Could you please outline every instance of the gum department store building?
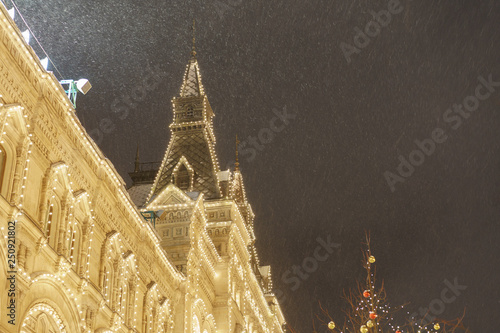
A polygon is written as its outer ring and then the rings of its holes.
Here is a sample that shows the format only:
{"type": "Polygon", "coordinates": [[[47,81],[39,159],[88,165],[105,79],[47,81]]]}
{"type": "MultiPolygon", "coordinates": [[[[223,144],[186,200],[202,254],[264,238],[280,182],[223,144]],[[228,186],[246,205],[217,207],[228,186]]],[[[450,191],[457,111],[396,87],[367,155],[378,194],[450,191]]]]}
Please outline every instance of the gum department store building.
{"type": "Polygon", "coordinates": [[[221,171],[217,160],[212,120],[214,115],[203,88],[194,51],[188,63],[179,95],[173,99],[173,122],[170,126],[171,138],[162,163],[155,174],[142,169],[138,161],[131,176],[135,184],[127,191],[121,178],[82,126],[66,93],[52,73],[46,71],[4,7],[0,5],[0,282],[3,290],[0,294],[0,332],[68,332],[207,332],[284,332],[284,317],[273,293],[270,266],[260,266],[254,245],[255,237],[253,230],[254,214],[246,198],[242,175],[236,164],[235,171],[221,171]]]}

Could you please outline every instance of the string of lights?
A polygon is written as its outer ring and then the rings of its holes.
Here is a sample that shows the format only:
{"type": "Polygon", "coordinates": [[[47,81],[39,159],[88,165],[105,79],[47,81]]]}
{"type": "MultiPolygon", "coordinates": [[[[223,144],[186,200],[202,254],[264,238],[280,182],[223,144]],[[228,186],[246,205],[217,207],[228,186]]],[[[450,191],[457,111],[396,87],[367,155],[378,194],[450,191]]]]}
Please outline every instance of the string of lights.
{"type": "MultiPolygon", "coordinates": [[[[48,60],[52,65],[57,73],[59,74],[60,78],[60,79],[64,79],[64,77],[61,73],[44,48],[26,21],[24,17],[14,1],[15,0],[9,0],[15,10],[25,25],[29,32],[36,42],[48,60]]],[[[4,2],[4,6],[6,7],[5,4],[4,2]]]]}

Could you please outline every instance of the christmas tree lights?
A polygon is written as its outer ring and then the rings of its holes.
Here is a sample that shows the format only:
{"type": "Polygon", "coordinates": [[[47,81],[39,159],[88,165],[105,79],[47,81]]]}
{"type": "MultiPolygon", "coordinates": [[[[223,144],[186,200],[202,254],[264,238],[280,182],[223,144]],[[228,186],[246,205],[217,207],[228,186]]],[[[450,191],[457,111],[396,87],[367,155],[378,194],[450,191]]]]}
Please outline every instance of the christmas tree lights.
{"type": "MultiPolygon", "coordinates": [[[[341,318],[336,314],[331,315],[327,309],[320,305],[321,314],[315,317],[319,322],[319,328],[326,328],[328,332],[337,333],[445,333],[471,332],[462,324],[463,316],[450,321],[442,320],[436,320],[432,323],[425,322],[424,318],[420,320],[412,318],[405,322],[399,324],[397,315],[405,306],[390,306],[387,300],[383,282],[378,284],[376,280],[376,258],[371,251],[370,242],[370,237],[366,233],[365,249],[363,252],[363,266],[366,272],[366,277],[364,281],[357,283],[357,288],[344,295],[349,307],[343,311],[345,316],[344,321],[342,326],[338,326],[337,322],[341,318]]],[[[296,333],[293,328],[289,327],[292,333],[296,333]]],[[[316,333],[316,323],[314,323],[314,333],[316,333]]]]}

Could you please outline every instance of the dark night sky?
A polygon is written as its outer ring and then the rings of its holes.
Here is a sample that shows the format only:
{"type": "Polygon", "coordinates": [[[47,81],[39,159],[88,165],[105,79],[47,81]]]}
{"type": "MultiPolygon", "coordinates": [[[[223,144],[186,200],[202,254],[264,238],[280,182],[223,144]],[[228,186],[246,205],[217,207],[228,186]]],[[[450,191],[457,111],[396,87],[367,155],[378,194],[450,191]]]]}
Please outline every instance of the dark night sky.
{"type": "Polygon", "coordinates": [[[100,1],[16,0],[21,12],[65,78],[89,78],[94,88],[85,96],[79,96],[77,114],[128,184],[127,172],[132,170],[136,143],[140,143],[142,161],[160,161],[169,139],[168,125],[172,119],[170,99],[178,93],[190,50],[192,18],[197,19],[197,51],[206,91],[214,111],[219,161],[224,170],[233,158],[235,133],[245,142],[251,136],[265,135],[275,113],[284,109],[297,116],[249,161],[250,154],[242,154],[242,166],[247,192],[257,216],[255,224],[261,263],[273,265],[275,287],[285,292],[282,306],[290,324],[302,332],[311,331],[312,313],[319,313],[318,300],[341,322],[342,293],[364,277],[361,267],[361,248],[365,229],[371,232],[373,253],[377,256],[378,278],[384,280],[391,305],[409,302],[408,311],[424,307],[440,297],[446,279],[468,287],[446,307],[441,317],[452,319],[466,310],[465,322],[473,332],[498,333],[497,315],[500,309],[499,267],[500,167],[500,86],[455,130],[442,119],[446,110],[474,93],[480,75],[500,82],[500,2],[492,0],[400,1],[404,9],[347,63],[340,46],[342,42],[353,45],[356,27],[363,29],[372,18],[370,11],[388,9],[388,0],[287,1],[239,0],[179,1],[142,0],[100,1]],[[396,172],[399,155],[407,157],[416,147],[414,141],[428,139],[435,128],[442,128],[447,136],[404,183],[398,183],[393,194],[383,175],[385,171],[396,172]],[[341,246],[294,291],[282,278],[282,274],[312,255],[318,244],[315,238],[328,236],[341,246]],[[125,117],[123,100],[139,96],[148,68],[156,68],[161,75],[161,83],[146,93],[146,97],[130,106],[125,117]],[[111,131],[97,133],[101,120],[109,119],[111,131]],[[122,111],[115,113],[112,106],[115,99],[122,111]]]}

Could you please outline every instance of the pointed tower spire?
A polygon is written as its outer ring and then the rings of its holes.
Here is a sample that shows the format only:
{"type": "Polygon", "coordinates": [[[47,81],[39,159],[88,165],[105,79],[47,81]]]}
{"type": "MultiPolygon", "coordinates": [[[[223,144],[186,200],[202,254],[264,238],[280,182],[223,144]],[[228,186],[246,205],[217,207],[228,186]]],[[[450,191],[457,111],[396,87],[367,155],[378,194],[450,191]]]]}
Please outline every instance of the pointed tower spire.
{"type": "Polygon", "coordinates": [[[196,57],[195,44],[195,19],[193,19],[192,34],[192,49],[191,54],[194,59],[196,57]]]}
{"type": "Polygon", "coordinates": [[[171,138],[164,157],[148,199],[148,202],[171,183],[187,192],[201,192],[208,198],[218,198],[222,196],[218,173],[220,169],[215,149],[215,136],[213,130],[213,120],[214,114],[202,85],[200,72],[194,44],[195,40],[194,35],[195,26],[193,22],[193,41],[192,56],[188,62],[179,95],[172,99],[173,111],[173,121],[170,126],[171,132],[171,138]]]}
{"type": "Polygon", "coordinates": [[[192,45],[191,58],[188,63],[184,76],[183,81],[180,92],[180,97],[201,96],[205,94],[201,79],[198,62],[196,57],[195,40],[195,22],[193,19],[192,34],[192,45]]]}
{"type": "Polygon", "coordinates": [[[238,150],[238,146],[240,142],[238,139],[238,137],[236,134],[236,146],[235,157],[236,155],[235,164],[235,170],[239,171],[239,165],[238,150]]]}
{"type": "Polygon", "coordinates": [[[139,152],[139,144],[137,141],[137,147],[136,151],[135,164],[134,172],[139,172],[140,170],[139,152]]]}

